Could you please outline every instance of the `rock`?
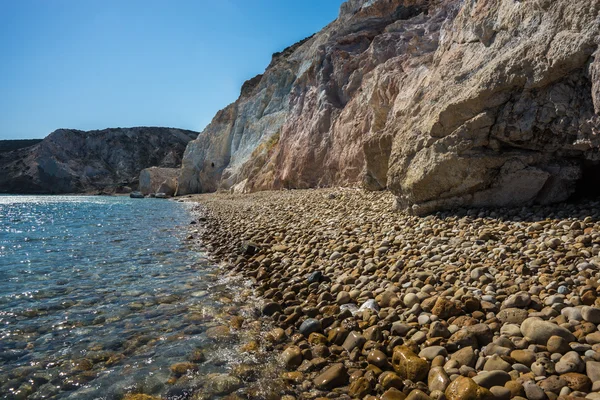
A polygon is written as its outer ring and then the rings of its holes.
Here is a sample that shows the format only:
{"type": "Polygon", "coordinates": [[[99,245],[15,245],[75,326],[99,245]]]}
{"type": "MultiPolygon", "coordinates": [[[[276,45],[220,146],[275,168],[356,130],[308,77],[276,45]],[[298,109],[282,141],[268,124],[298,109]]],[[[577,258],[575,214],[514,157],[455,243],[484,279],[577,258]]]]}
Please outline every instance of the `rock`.
{"type": "Polygon", "coordinates": [[[349,353],[356,348],[362,349],[362,346],[366,343],[366,339],[360,333],[356,331],[353,331],[349,333],[342,346],[349,353]]]}
{"type": "Polygon", "coordinates": [[[378,312],[380,309],[379,305],[377,303],[374,299],[369,299],[371,300],[368,300],[360,306],[358,311],[363,311],[367,309],[374,310],[372,311],[378,312]]]}
{"type": "Polygon", "coordinates": [[[497,317],[502,323],[517,324],[519,325],[528,318],[528,314],[527,310],[520,309],[516,308],[509,308],[501,310],[497,315],[497,317]]]}
{"type": "Polygon", "coordinates": [[[395,373],[391,371],[383,371],[379,377],[379,383],[384,389],[395,388],[403,388],[404,386],[403,380],[395,373]]]}
{"type": "Polygon", "coordinates": [[[331,343],[338,345],[342,345],[346,339],[349,333],[346,328],[342,327],[338,327],[329,331],[327,337],[328,342],[331,343]]]}
{"type": "Polygon", "coordinates": [[[442,346],[431,346],[423,349],[419,352],[418,356],[425,359],[429,361],[432,361],[436,356],[441,355],[445,357],[448,355],[447,350],[442,346]]]}
{"type": "Polygon", "coordinates": [[[474,382],[483,387],[490,389],[494,386],[503,386],[511,380],[511,376],[505,371],[495,370],[496,371],[486,372],[488,371],[480,372],[479,374],[472,378],[474,382]]]}
{"type": "Polygon", "coordinates": [[[600,342],[600,331],[597,331],[586,335],[585,339],[587,343],[592,345],[599,344],[600,342]]]}
{"type": "Polygon", "coordinates": [[[316,271],[312,273],[311,273],[307,279],[307,284],[309,284],[317,282],[317,283],[321,281],[323,279],[323,275],[321,271],[316,271]]]}
{"type": "Polygon", "coordinates": [[[476,384],[471,378],[459,376],[449,385],[445,392],[447,400],[463,400],[467,399],[472,400],[493,400],[494,398],[493,394],[488,390],[476,384]]]}
{"type": "Polygon", "coordinates": [[[492,393],[495,398],[495,400],[510,400],[511,398],[511,391],[507,388],[500,386],[495,386],[490,388],[490,392],[492,393]]]}
{"type": "Polygon", "coordinates": [[[581,314],[583,319],[586,321],[596,324],[600,324],[600,308],[597,308],[588,306],[584,306],[581,310],[581,314]]]}
{"type": "Polygon", "coordinates": [[[351,383],[350,385],[348,394],[354,398],[362,398],[371,392],[372,389],[369,380],[363,377],[361,377],[351,383]]]}
{"type": "Polygon", "coordinates": [[[217,326],[207,329],[205,333],[208,338],[211,339],[218,341],[225,341],[230,339],[231,337],[231,332],[229,326],[225,325],[220,325],[222,326],[217,326]]]}
{"type": "Polygon", "coordinates": [[[296,346],[291,346],[284,350],[282,354],[282,359],[286,368],[290,370],[299,367],[303,360],[302,352],[300,348],[296,346]]]}
{"type": "Polygon", "coordinates": [[[445,370],[441,367],[432,367],[428,374],[428,387],[430,391],[438,390],[445,391],[448,386],[451,382],[445,370]]]}
{"type": "Polygon", "coordinates": [[[507,372],[511,370],[512,369],[511,364],[503,360],[500,356],[496,355],[491,356],[486,362],[484,366],[484,370],[487,371],[503,371],[507,372]]]}
{"type": "Polygon", "coordinates": [[[322,330],[322,326],[320,321],[316,319],[312,318],[309,318],[302,323],[299,329],[299,332],[306,337],[307,337],[312,333],[317,332],[321,332],[322,330]]]}
{"type": "Polygon", "coordinates": [[[533,381],[528,381],[523,384],[523,386],[527,399],[530,400],[546,400],[547,396],[541,387],[540,387],[533,381]]]}
{"type": "Polygon", "coordinates": [[[564,374],[570,372],[583,372],[585,369],[585,364],[577,352],[571,351],[562,356],[559,362],[555,366],[555,371],[559,374],[564,374]]]}
{"type": "Polygon", "coordinates": [[[433,400],[427,394],[420,390],[416,389],[413,389],[406,398],[408,400],[433,400]]]}
{"type": "Polygon", "coordinates": [[[139,199],[143,199],[145,197],[141,192],[137,191],[132,191],[129,196],[130,198],[139,199]]]}
{"type": "Polygon", "coordinates": [[[561,310],[561,315],[565,316],[569,321],[580,321],[583,319],[581,309],[576,307],[566,307],[561,310]]]}
{"type": "Polygon", "coordinates": [[[415,305],[420,303],[420,301],[418,297],[415,293],[409,293],[404,296],[403,301],[406,307],[410,309],[411,308],[415,305]]]}
{"type": "Polygon", "coordinates": [[[392,389],[388,389],[381,397],[381,400],[405,400],[407,396],[402,392],[399,390],[395,388],[390,388],[392,389]]]}
{"type": "Polygon", "coordinates": [[[373,326],[368,328],[363,332],[363,335],[367,341],[380,341],[383,337],[381,331],[381,329],[377,326],[373,326]]]}
{"type": "Polygon", "coordinates": [[[571,347],[569,346],[569,342],[564,338],[560,336],[551,336],[548,340],[547,344],[547,348],[549,352],[553,353],[557,353],[564,354],[570,351],[571,347]]]}
{"type": "Polygon", "coordinates": [[[271,316],[277,312],[281,312],[282,311],[281,306],[279,303],[275,302],[270,302],[265,304],[262,308],[262,314],[266,316],[271,316]]]}
{"type": "Polygon", "coordinates": [[[334,364],[329,367],[314,379],[314,383],[317,388],[321,390],[330,390],[337,387],[347,384],[349,377],[346,368],[343,364],[339,363],[338,364],[334,364]]]}
{"type": "Polygon", "coordinates": [[[392,365],[394,369],[402,379],[408,379],[415,382],[424,380],[427,376],[429,370],[429,366],[427,362],[420,358],[407,347],[405,346],[398,346],[394,348],[392,360],[392,365]]]}
{"type": "Polygon", "coordinates": [[[177,181],[180,170],[177,168],[166,168],[152,167],[141,170],[139,177],[139,190],[144,195],[148,195],[158,193],[163,193],[167,196],[172,196],[175,194],[177,187],[177,181]]]}
{"type": "Polygon", "coordinates": [[[371,364],[372,364],[382,369],[384,369],[388,366],[388,362],[387,357],[382,351],[378,350],[374,350],[370,351],[367,357],[367,361],[371,364]]]}
{"type": "Polygon", "coordinates": [[[455,302],[442,297],[438,297],[432,310],[432,314],[444,319],[451,318],[449,317],[460,315],[462,311],[459,305],[455,302]]]}
{"type": "Polygon", "coordinates": [[[590,391],[592,386],[592,382],[589,377],[583,374],[574,372],[571,372],[560,375],[560,378],[567,382],[568,387],[573,390],[577,391],[588,392],[590,391]]]}
{"type": "Polygon", "coordinates": [[[524,337],[531,339],[535,343],[542,344],[546,344],[551,336],[558,336],[570,342],[577,340],[574,335],[566,329],[559,326],[553,323],[549,322],[533,317],[525,320],[521,325],[521,331],[524,337]]]}
{"type": "Polygon", "coordinates": [[[599,382],[600,380],[600,362],[596,361],[587,361],[586,364],[586,371],[587,375],[592,382],[599,382]]]}
{"type": "Polygon", "coordinates": [[[455,360],[461,365],[472,367],[474,367],[477,360],[477,356],[475,354],[473,347],[469,346],[470,347],[465,347],[452,354],[450,357],[453,360],[455,360]]]}
{"type": "Polygon", "coordinates": [[[172,373],[178,376],[184,375],[185,374],[189,371],[197,371],[199,367],[195,364],[187,362],[182,362],[180,363],[174,364],[170,366],[170,369],[172,373]]]}
{"type": "Polygon", "coordinates": [[[518,397],[516,396],[522,397],[526,395],[525,392],[524,388],[522,384],[516,381],[510,381],[505,384],[506,388],[510,390],[511,394],[511,398],[518,397]]]}
{"type": "Polygon", "coordinates": [[[531,351],[527,350],[515,350],[510,353],[510,357],[514,359],[517,363],[520,363],[529,367],[535,362],[536,358],[535,353],[531,351]]]}
{"type": "Polygon", "coordinates": [[[503,307],[508,309],[513,308],[526,308],[531,302],[531,296],[526,292],[519,292],[508,297],[503,303],[503,307]]]}
{"type": "Polygon", "coordinates": [[[208,374],[207,377],[207,387],[210,392],[219,395],[224,395],[229,394],[240,388],[242,385],[242,381],[236,377],[226,374],[208,374]]]}
{"type": "Polygon", "coordinates": [[[541,381],[537,384],[542,388],[545,393],[549,392],[559,394],[561,390],[567,386],[567,382],[563,379],[556,375],[552,375],[541,381]]]}

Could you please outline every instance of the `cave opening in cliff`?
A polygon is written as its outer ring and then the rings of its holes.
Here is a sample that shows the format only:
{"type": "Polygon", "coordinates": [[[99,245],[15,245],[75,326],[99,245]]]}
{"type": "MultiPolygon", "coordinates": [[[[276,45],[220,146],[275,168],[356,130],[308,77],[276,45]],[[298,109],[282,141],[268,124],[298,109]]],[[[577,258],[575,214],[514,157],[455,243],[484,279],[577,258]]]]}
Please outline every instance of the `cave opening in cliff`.
{"type": "Polygon", "coordinates": [[[576,184],[575,191],[571,197],[571,200],[577,201],[587,199],[600,199],[600,162],[585,161],[582,165],[582,175],[576,184]]]}

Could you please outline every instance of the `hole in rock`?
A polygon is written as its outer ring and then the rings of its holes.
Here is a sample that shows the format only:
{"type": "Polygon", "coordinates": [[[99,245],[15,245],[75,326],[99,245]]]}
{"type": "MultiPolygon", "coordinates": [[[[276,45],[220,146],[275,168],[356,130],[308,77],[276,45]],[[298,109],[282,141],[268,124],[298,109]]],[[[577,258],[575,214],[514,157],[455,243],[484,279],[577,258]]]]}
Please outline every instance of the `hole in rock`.
{"type": "Polygon", "coordinates": [[[582,178],[577,182],[575,191],[570,200],[595,199],[600,198],[600,162],[592,162],[586,161],[582,166],[582,178]]]}

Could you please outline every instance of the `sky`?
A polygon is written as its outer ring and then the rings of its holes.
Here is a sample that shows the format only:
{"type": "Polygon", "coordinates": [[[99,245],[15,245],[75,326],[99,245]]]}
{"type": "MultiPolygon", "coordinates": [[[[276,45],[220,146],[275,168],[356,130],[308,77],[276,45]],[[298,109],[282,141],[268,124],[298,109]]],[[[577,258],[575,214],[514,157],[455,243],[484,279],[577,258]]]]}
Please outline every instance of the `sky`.
{"type": "Polygon", "coordinates": [[[202,130],[211,120],[217,111],[235,100],[244,81],[264,71],[274,53],[318,31],[336,18],[343,0],[111,0],[0,0],[0,139],[42,138],[58,128],[89,130],[112,127],[163,126],[202,130]]]}

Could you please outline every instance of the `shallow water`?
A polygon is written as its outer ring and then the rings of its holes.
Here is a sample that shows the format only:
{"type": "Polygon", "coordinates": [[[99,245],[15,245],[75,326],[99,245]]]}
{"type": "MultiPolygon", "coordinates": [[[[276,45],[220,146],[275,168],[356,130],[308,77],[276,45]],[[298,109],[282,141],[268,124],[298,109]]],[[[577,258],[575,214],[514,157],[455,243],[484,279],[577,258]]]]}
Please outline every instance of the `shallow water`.
{"type": "MultiPolygon", "coordinates": [[[[163,200],[139,200],[122,197],[49,196],[0,196],[0,398],[59,399],[118,399],[131,392],[159,395],[165,398],[185,398],[192,389],[204,385],[203,377],[212,372],[227,372],[241,359],[234,346],[215,343],[207,339],[205,332],[208,327],[226,323],[229,314],[253,313],[243,304],[248,300],[238,295],[244,290],[244,283],[219,279],[208,259],[185,240],[191,218],[189,205],[163,200]],[[195,361],[200,372],[186,375],[185,379],[174,376],[169,367],[175,363],[189,361],[199,350],[206,355],[207,362],[195,361]]],[[[249,354],[242,362],[256,362],[249,354]]]]}

